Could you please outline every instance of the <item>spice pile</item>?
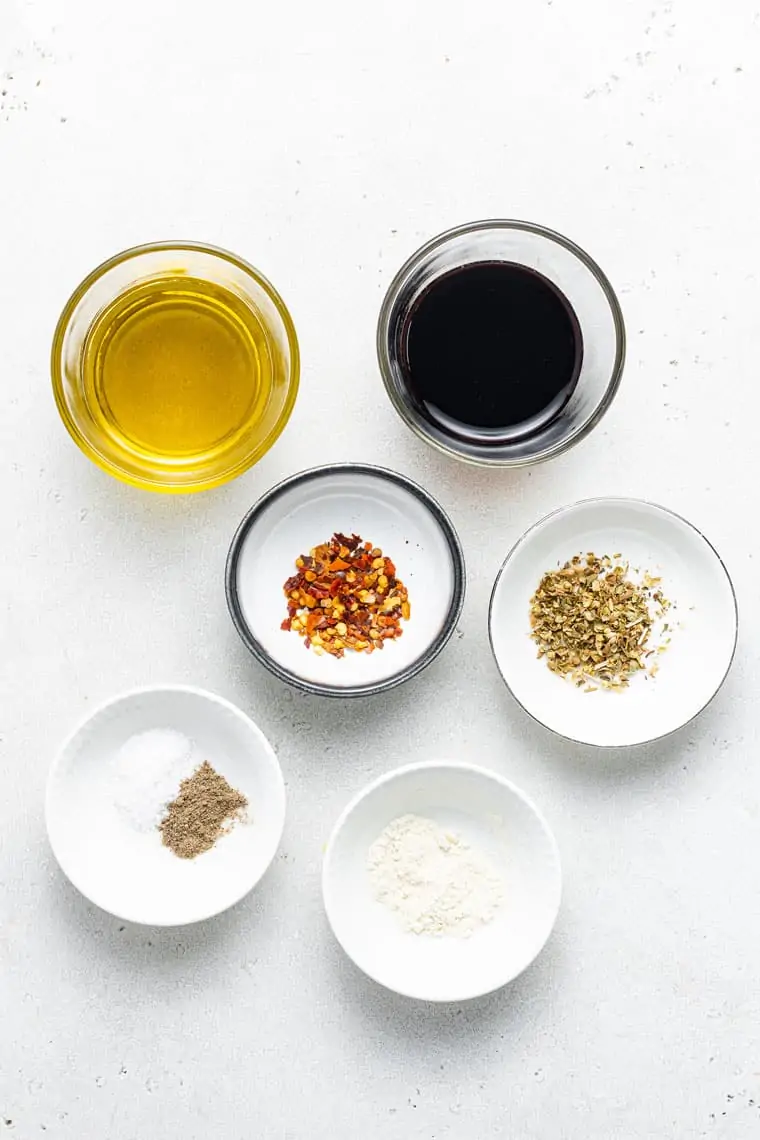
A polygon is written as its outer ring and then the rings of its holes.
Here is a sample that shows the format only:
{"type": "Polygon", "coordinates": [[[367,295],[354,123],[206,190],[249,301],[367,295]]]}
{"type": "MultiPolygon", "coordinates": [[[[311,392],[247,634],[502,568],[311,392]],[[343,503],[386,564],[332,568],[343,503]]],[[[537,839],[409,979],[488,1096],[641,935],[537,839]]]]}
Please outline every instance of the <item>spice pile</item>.
{"type": "Polygon", "coordinates": [[[392,821],[374,842],[367,856],[367,869],[375,899],[396,913],[405,930],[420,935],[469,937],[480,927],[493,920],[504,902],[504,882],[484,852],[470,846],[464,839],[427,818],[409,814],[392,821]]]}
{"type": "Polygon", "coordinates": [[[115,756],[113,768],[115,806],[129,826],[140,833],[158,832],[164,845],[180,858],[190,859],[207,851],[242,818],[248,805],[245,796],[234,788],[206,761],[200,759],[192,742],[181,733],[167,729],[153,729],[135,735],[128,739],[115,756]]]}
{"type": "Polygon", "coordinates": [[[397,577],[394,564],[382,551],[355,534],[350,537],[336,532],[330,541],[313,548],[309,555],[301,555],[296,560],[297,573],[285,581],[283,588],[287,600],[288,616],[282,623],[281,629],[294,631],[304,638],[304,645],[319,654],[324,652],[342,658],[346,649],[369,653],[383,648],[386,641],[402,635],[401,621],[410,618],[410,605],[406,588],[397,577]]]}
{"type": "MultiPolygon", "coordinates": [[[[627,687],[632,676],[642,670],[654,677],[658,667],[652,656],[664,650],[670,639],[666,637],[658,644],[652,644],[654,627],[672,606],[659,589],[660,579],[644,572],[640,581],[631,580],[629,565],[620,561],[620,554],[599,556],[592,553],[576,556],[559,569],[546,572],[530,602],[531,635],[538,647],[538,654],[553,672],[565,677],[586,691],[602,689],[620,690],[627,687]]],[[[668,635],[669,624],[662,625],[662,635],[668,635]]]]}
{"type": "Polygon", "coordinates": [[[117,752],[113,762],[112,770],[114,803],[125,822],[132,828],[143,833],[156,832],[182,781],[191,775],[197,763],[192,742],[183,734],[172,729],[157,728],[138,733],[127,739],[117,752]]]}
{"type": "Polygon", "coordinates": [[[208,851],[220,837],[228,832],[236,820],[241,818],[247,804],[247,798],[232,787],[208,762],[204,761],[189,778],[185,779],[180,786],[178,795],[168,806],[167,814],[160,824],[162,842],[180,858],[189,859],[208,851]]]}

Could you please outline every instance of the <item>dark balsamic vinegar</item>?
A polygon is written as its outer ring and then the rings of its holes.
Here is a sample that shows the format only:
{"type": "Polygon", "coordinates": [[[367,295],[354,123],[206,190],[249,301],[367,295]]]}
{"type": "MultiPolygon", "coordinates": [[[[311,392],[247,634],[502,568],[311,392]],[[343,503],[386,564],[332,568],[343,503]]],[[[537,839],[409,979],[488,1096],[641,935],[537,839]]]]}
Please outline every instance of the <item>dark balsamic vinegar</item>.
{"type": "Polygon", "coordinates": [[[510,262],[479,262],[446,272],[426,287],[411,309],[402,328],[401,368],[409,391],[425,418],[448,434],[468,440],[502,442],[532,434],[554,419],[567,403],[577,383],[582,357],[582,338],[579,323],[567,299],[546,277],[531,269],[510,262]]]}

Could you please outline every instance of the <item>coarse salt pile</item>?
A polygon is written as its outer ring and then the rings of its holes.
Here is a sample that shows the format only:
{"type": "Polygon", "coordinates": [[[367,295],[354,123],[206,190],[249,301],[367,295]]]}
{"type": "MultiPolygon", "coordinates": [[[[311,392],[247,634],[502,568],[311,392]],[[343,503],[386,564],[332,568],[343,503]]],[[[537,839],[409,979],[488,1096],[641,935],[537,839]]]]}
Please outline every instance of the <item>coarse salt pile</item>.
{"type": "Polygon", "coordinates": [[[120,748],[114,759],[112,772],[114,784],[114,803],[125,821],[138,832],[148,833],[158,828],[165,815],[169,804],[175,799],[182,781],[190,777],[198,764],[194,746],[190,740],[181,733],[171,729],[154,729],[131,736],[120,748]]]}

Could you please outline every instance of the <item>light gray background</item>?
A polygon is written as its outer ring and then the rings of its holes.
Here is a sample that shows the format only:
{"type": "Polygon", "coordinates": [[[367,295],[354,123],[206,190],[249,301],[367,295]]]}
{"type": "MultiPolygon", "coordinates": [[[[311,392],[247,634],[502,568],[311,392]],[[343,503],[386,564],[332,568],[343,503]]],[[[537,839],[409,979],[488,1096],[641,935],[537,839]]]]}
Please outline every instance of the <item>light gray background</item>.
{"type": "Polygon", "coordinates": [[[755,1138],[760,1132],[760,964],[758,715],[753,706],[760,672],[757,513],[760,10],[756,0],[537,0],[460,4],[439,0],[398,3],[132,0],[126,4],[0,2],[0,476],[0,697],[0,1138],[103,1140],[238,1138],[601,1140],[755,1138]],[[291,306],[303,350],[302,392],[286,435],[258,467],[233,485],[196,498],[155,498],[112,481],[81,457],[59,423],[48,385],[52,326],[69,291],[100,260],[132,242],[191,236],[236,249],[270,276],[291,306]],[[557,741],[527,721],[502,689],[484,633],[489,589],[507,548],[540,515],[572,499],[608,492],[655,498],[692,519],[724,554],[739,593],[742,633],[731,679],[706,715],[670,741],[635,752],[600,754],[557,741]],[[378,304],[395,268],[425,238],[453,224],[484,215],[528,217],[566,232],[598,259],[620,292],[631,340],[621,395],[594,436],[559,461],[531,471],[496,473],[467,469],[428,450],[397,421],[378,378],[373,341],[378,304]],[[535,966],[505,992],[461,1008],[423,1008],[386,994],[357,973],[336,948],[322,914],[319,889],[321,847],[340,808],[366,781],[402,761],[440,755],[468,758],[510,775],[544,807],[562,849],[567,888],[556,933],[535,966]],[[126,687],[165,680],[199,683],[240,703],[277,747],[288,784],[289,814],[281,855],[259,890],[231,913],[205,926],[170,932],[125,927],[86,904],[59,874],[46,845],[41,807],[47,767],[60,739],[87,710],[126,687]],[[429,672],[388,698],[344,705],[304,698],[270,679],[246,655],[225,612],[222,569],[230,536],[250,502],[287,472],[330,459],[384,461],[437,493],[462,536],[471,580],[459,634],[429,672]]]}

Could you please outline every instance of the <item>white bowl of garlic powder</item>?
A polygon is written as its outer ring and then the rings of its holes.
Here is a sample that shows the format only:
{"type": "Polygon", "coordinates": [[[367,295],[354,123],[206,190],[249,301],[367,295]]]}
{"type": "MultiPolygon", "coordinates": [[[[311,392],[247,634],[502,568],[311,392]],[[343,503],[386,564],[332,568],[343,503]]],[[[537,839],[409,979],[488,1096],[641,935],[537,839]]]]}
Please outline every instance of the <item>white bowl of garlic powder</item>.
{"type": "Polygon", "coordinates": [[[436,761],[411,764],[383,776],[358,795],[343,812],[328,843],[323,864],[323,896],[328,919],[343,950],[370,978],[403,995],[429,1001],[460,1001],[486,994],[513,980],[531,963],[547,941],[557,916],[561,893],[561,868],[555,839],[539,811],[519,789],[493,771],[458,762],[436,761]]]}

